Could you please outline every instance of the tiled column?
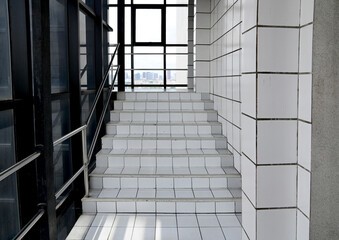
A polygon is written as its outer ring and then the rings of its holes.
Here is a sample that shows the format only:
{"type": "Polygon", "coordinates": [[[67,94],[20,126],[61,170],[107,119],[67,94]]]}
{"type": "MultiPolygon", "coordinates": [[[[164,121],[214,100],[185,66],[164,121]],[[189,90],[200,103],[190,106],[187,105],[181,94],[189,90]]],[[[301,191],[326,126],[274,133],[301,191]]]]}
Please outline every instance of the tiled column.
{"type": "Polygon", "coordinates": [[[297,220],[307,218],[307,200],[309,204],[309,171],[300,161],[309,162],[307,133],[310,126],[310,119],[304,119],[300,115],[310,110],[307,102],[311,96],[307,87],[310,80],[311,69],[302,69],[311,56],[307,56],[310,46],[306,45],[312,41],[306,26],[300,29],[300,25],[304,26],[304,19],[305,11],[313,8],[307,0],[296,1],[292,0],[243,0],[242,53],[242,73],[241,86],[242,108],[242,172],[243,194],[242,204],[243,210],[243,239],[278,240],[297,239],[297,220]]]}
{"type": "Polygon", "coordinates": [[[210,88],[210,84],[209,80],[210,76],[209,63],[210,59],[209,55],[210,39],[210,1],[204,0],[195,0],[195,7],[194,28],[195,32],[194,33],[194,70],[195,84],[195,88],[197,92],[209,92],[210,88]]]}

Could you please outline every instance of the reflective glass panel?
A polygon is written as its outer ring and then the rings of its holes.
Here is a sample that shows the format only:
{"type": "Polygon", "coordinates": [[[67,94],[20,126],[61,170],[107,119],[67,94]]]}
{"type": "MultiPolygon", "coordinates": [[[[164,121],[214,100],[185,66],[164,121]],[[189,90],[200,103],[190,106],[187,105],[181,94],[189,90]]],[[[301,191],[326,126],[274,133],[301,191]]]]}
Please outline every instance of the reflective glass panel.
{"type": "Polygon", "coordinates": [[[161,42],[161,9],[136,9],[136,42],[161,42]]]}
{"type": "Polygon", "coordinates": [[[163,59],[163,55],[134,55],[134,69],[162,69],[164,68],[163,59]]]}
{"type": "MultiPolygon", "coordinates": [[[[70,140],[67,140],[54,147],[54,151],[53,155],[54,159],[54,171],[55,191],[59,190],[67,180],[71,177],[72,171],[72,166],[70,146],[70,140]]],[[[60,100],[52,100],[52,125],[53,141],[54,141],[65,135],[70,132],[70,127],[69,104],[69,99],[64,99],[60,100]]]]}
{"type": "Polygon", "coordinates": [[[133,3],[136,4],[162,4],[165,2],[162,0],[134,0],[133,3]]]}
{"type": "Polygon", "coordinates": [[[134,82],[136,85],[143,84],[163,84],[163,71],[150,70],[148,71],[134,71],[134,82]]]}
{"type": "Polygon", "coordinates": [[[11,99],[12,97],[11,69],[10,48],[9,28],[8,15],[8,11],[7,0],[0,0],[0,54],[1,58],[0,71],[0,99],[11,99]]]}
{"type": "Polygon", "coordinates": [[[51,55],[51,89],[52,93],[66,92],[68,89],[68,36],[67,13],[67,0],[50,0],[50,33],[51,55]]]}
{"type": "Polygon", "coordinates": [[[167,70],[166,73],[167,84],[169,85],[174,84],[187,84],[187,71],[185,70],[167,70]]]}
{"type": "Polygon", "coordinates": [[[188,40],[188,11],[187,7],[167,7],[166,12],[166,38],[167,44],[187,44],[188,40]]]}
{"type": "Polygon", "coordinates": [[[188,4],[188,0],[167,0],[166,3],[169,4],[188,4]]]}
{"type": "Polygon", "coordinates": [[[187,62],[188,56],[186,55],[167,55],[166,58],[166,68],[169,69],[187,69],[188,61],[187,62]]]}
{"type": "MultiPolygon", "coordinates": [[[[16,178],[16,174],[13,174],[0,182],[0,239],[11,239],[15,236],[19,229],[19,219],[18,198],[16,178]]],[[[15,164],[15,156],[14,135],[14,131],[13,110],[7,110],[5,111],[0,111],[0,154],[1,158],[0,165],[0,172],[15,164]]]]}
{"type": "Polygon", "coordinates": [[[80,12],[79,14],[80,28],[80,69],[81,85],[82,89],[95,89],[95,72],[94,65],[95,61],[94,48],[94,23],[93,19],[80,12]]]}

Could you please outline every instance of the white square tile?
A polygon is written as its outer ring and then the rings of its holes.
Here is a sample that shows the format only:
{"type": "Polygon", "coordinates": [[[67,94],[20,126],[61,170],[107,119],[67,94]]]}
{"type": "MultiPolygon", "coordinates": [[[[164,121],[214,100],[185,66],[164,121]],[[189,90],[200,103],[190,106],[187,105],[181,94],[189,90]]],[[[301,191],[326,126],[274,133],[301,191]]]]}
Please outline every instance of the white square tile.
{"type": "Polygon", "coordinates": [[[258,97],[257,105],[258,109],[258,118],[297,118],[298,80],[298,75],[288,75],[276,74],[272,75],[268,74],[259,74],[258,77],[258,91],[257,89],[258,97]]]}
{"type": "Polygon", "coordinates": [[[156,228],[176,228],[177,226],[176,215],[174,214],[157,214],[156,219],[156,228]]]}
{"type": "Polygon", "coordinates": [[[299,30],[291,28],[258,28],[258,71],[263,72],[298,72],[298,54],[299,30]]]}
{"type": "Polygon", "coordinates": [[[313,22],[314,6],[314,0],[301,0],[301,10],[300,21],[300,25],[302,25],[309,24],[307,23],[313,22]]]}
{"type": "Polygon", "coordinates": [[[117,211],[119,212],[132,213],[136,212],[136,209],[135,202],[117,202],[117,211]]]}
{"type": "Polygon", "coordinates": [[[198,228],[180,228],[180,227],[178,228],[179,240],[193,240],[191,239],[197,240],[201,240],[201,237],[200,232],[198,228]]]}
{"type": "Polygon", "coordinates": [[[85,227],[81,226],[77,227],[78,226],[74,226],[71,231],[68,235],[66,239],[72,240],[77,239],[84,239],[89,228],[90,227],[85,227]]]}
{"type": "Polygon", "coordinates": [[[100,213],[96,215],[91,225],[92,226],[108,227],[112,227],[115,219],[115,214],[100,214],[100,213]]]}
{"type": "Polygon", "coordinates": [[[192,186],[191,179],[189,178],[174,178],[174,185],[175,189],[182,188],[191,188],[192,186]]]}
{"type": "Polygon", "coordinates": [[[307,240],[311,239],[309,237],[310,228],[309,230],[310,224],[310,220],[298,210],[297,211],[297,239],[300,240],[307,240]]]}
{"type": "Polygon", "coordinates": [[[256,204],[256,190],[257,192],[256,185],[257,180],[256,177],[256,165],[244,155],[241,156],[241,161],[242,171],[241,173],[243,177],[242,178],[242,189],[243,191],[248,197],[255,206],[256,204]]]}
{"type": "Polygon", "coordinates": [[[252,117],[256,117],[256,75],[254,74],[245,74],[243,75],[242,76],[241,82],[242,102],[242,109],[241,107],[242,112],[252,117]]]}
{"type": "Polygon", "coordinates": [[[97,202],[97,212],[110,213],[115,213],[117,209],[116,206],[116,202],[97,202]]]}
{"type": "Polygon", "coordinates": [[[108,239],[111,240],[130,240],[132,236],[133,230],[133,228],[131,227],[119,227],[115,228],[115,227],[111,229],[110,235],[108,239]]]}
{"type": "Polygon", "coordinates": [[[155,178],[139,178],[138,183],[138,187],[141,188],[155,188],[155,178]]]}
{"type": "Polygon", "coordinates": [[[173,182],[173,178],[157,178],[156,180],[156,184],[158,189],[165,189],[163,188],[169,189],[173,189],[174,184],[173,182]]]}
{"type": "MultiPolygon", "coordinates": [[[[195,213],[195,202],[176,202],[176,209],[177,213],[195,213]]],[[[180,226],[179,224],[178,222],[178,226],[180,226]]],[[[178,220],[179,222],[179,219],[178,220]]]]}
{"type": "Polygon", "coordinates": [[[254,162],[256,162],[256,135],[256,120],[255,120],[244,115],[242,115],[242,137],[241,135],[242,143],[242,151],[254,162]]]}
{"type": "Polygon", "coordinates": [[[311,148],[312,128],[311,124],[306,123],[299,121],[298,124],[298,164],[299,164],[309,170],[311,170],[311,148]]]}
{"type": "Polygon", "coordinates": [[[209,185],[209,179],[207,178],[192,178],[192,182],[193,188],[207,188],[211,187],[209,185]]]}
{"type": "Polygon", "coordinates": [[[300,66],[299,71],[302,72],[308,72],[308,73],[312,72],[312,51],[313,43],[312,45],[313,39],[313,24],[307,26],[300,29],[300,66]]]}
{"type": "Polygon", "coordinates": [[[156,228],[156,234],[155,239],[158,240],[177,240],[178,238],[177,228],[170,228],[164,227],[166,228],[156,228]]]}
{"type": "Polygon", "coordinates": [[[257,231],[257,235],[258,239],[263,240],[271,240],[273,239],[278,240],[295,239],[296,235],[296,209],[281,209],[277,210],[257,210],[257,220],[258,218],[257,226],[258,230],[257,231]]]}
{"type": "Polygon", "coordinates": [[[259,10],[258,8],[259,16],[259,24],[264,25],[290,26],[299,26],[299,14],[300,4],[298,1],[290,0],[281,1],[279,0],[261,0],[259,4],[259,10]]]}
{"type": "Polygon", "coordinates": [[[260,208],[285,207],[296,207],[296,186],[297,170],[296,166],[261,166],[257,168],[257,206],[260,208]]]}
{"type": "Polygon", "coordinates": [[[299,118],[307,121],[311,122],[311,118],[312,98],[312,75],[310,74],[302,74],[304,75],[299,75],[299,118]]]}
{"type": "Polygon", "coordinates": [[[298,167],[298,201],[297,205],[300,210],[308,217],[310,217],[310,199],[311,193],[310,195],[311,187],[311,176],[310,172],[307,171],[300,167],[298,167]]]}
{"type": "Polygon", "coordinates": [[[132,240],[139,240],[154,239],[155,237],[155,228],[137,228],[135,227],[133,231],[132,240]]]}
{"type": "Polygon", "coordinates": [[[155,222],[156,216],[152,214],[151,215],[143,214],[138,214],[136,217],[134,227],[137,228],[155,228],[155,222]]]}
{"type": "Polygon", "coordinates": [[[102,179],[103,183],[103,187],[106,188],[120,188],[120,179],[118,178],[110,178],[106,177],[102,179]]]}
{"type": "Polygon", "coordinates": [[[86,240],[99,239],[107,239],[110,233],[111,228],[109,227],[90,227],[85,238],[86,240]]]}
{"type": "Polygon", "coordinates": [[[156,204],[157,212],[160,213],[175,213],[176,211],[176,209],[175,202],[157,202],[156,204]]]}
{"type": "Polygon", "coordinates": [[[215,213],[216,211],[216,206],[215,202],[196,202],[196,212],[199,213],[215,213]]]}
{"type": "Polygon", "coordinates": [[[297,121],[291,120],[277,120],[275,121],[258,121],[257,124],[258,128],[257,133],[257,155],[258,159],[257,162],[261,164],[286,163],[297,163],[297,121]]]}
{"type": "MultiPolygon", "coordinates": [[[[256,57],[257,59],[256,50],[256,29],[254,28],[244,34],[243,33],[242,40],[242,72],[255,72],[256,70],[256,57]]],[[[254,1],[252,0],[245,0],[248,1],[254,1]]]]}
{"type": "Polygon", "coordinates": [[[221,229],[222,228],[208,227],[209,228],[204,227],[202,228],[200,228],[201,234],[203,239],[209,239],[212,235],[214,240],[225,240],[223,233],[221,229]]]}
{"type": "Polygon", "coordinates": [[[135,219],[136,215],[134,214],[117,214],[115,220],[113,224],[113,228],[122,227],[128,228],[132,228],[134,227],[135,219]]]}
{"type": "Polygon", "coordinates": [[[256,236],[256,226],[257,222],[256,215],[256,210],[248,199],[245,194],[242,194],[242,224],[243,228],[249,237],[249,239],[257,239],[256,236]]]}

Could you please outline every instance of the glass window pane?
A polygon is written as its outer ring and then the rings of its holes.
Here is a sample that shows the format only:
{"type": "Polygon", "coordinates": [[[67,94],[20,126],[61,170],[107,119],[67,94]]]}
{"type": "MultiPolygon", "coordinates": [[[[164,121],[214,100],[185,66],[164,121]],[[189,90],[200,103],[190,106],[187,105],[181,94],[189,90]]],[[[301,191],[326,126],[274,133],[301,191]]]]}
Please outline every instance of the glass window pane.
{"type": "Polygon", "coordinates": [[[94,48],[94,23],[93,19],[85,15],[85,14],[81,12],[79,13],[80,29],[80,66],[81,88],[84,89],[95,89],[95,71],[94,66],[95,61],[94,48]]]}
{"type": "Polygon", "coordinates": [[[50,33],[51,55],[51,89],[52,93],[64,92],[68,90],[68,39],[67,12],[66,8],[67,4],[66,0],[50,0],[50,33]]]}
{"type": "Polygon", "coordinates": [[[126,84],[130,85],[131,83],[131,71],[130,70],[126,70],[125,73],[125,84],[126,84]]]}
{"type": "Polygon", "coordinates": [[[0,0],[0,54],[1,58],[0,71],[0,98],[1,100],[6,99],[11,99],[12,97],[11,74],[11,68],[10,49],[9,28],[8,15],[8,11],[7,0],[0,0]]]}
{"type": "Polygon", "coordinates": [[[113,28],[113,31],[109,32],[109,43],[112,44],[116,44],[117,42],[117,7],[109,7],[108,20],[108,25],[113,28]]]}
{"type": "Polygon", "coordinates": [[[167,55],[166,58],[166,68],[169,69],[187,69],[187,67],[188,61],[187,63],[188,56],[186,55],[167,55]]]}
{"type": "Polygon", "coordinates": [[[126,7],[125,10],[125,44],[131,44],[131,9],[130,7],[126,7]]]}
{"type": "MultiPolygon", "coordinates": [[[[95,92],[82,92],[81,98],[82,118],[82,124],[85,124],[89,115],[90,110],[94,102],[95,98],[95,92]]],[[[89,150],[89,148],[91,145],[93,137],[95,133],[96,127],[96,111],[94,111],[91,120],[88,125],[87,130],[87,150],[89,150]]]]}
{"type": "Polygon", "coordinates": [[[148,71],[134,71],[134,82],[136,85],[143,84],[157,84],[155,85],[163,84],[163,71],[157,71],[152,70],[148,71]]]}
{"type": "Polygon", "coordinates": [[[188,4],[188,0],[167,0],[166,3],[169,4],[188,4]]]}
{"type": "Polygon", "coordinates": [[[94,1],[96,0],[80,0],[85,3],[90,7],[93,9],[94,9],[94,1]]]}
{"type": "Polygon", "coordinates": [[[186,47],[167,47],[166,50],[167,53],[181,53],[188,54],[188,48],[186,47]]]}
{"type": "MultiPolygon", "coordinates": [[[[0,239],[12,239],[19,230],[19,219],[18,198],[16,178],[16,174],[13,174],[0,182],[0,217],[0,230],[0,239]]],[[[15,164],[14,129],[13,112],[12,110],[0,111],[0,153],[1,157],[0,166],[0,172],[15,164]]]]}
{"type": "Polygon", "coordinates": [[[165,2],[162,0],[134,0],[134,2],[132,3],[137,4],[162,4],[165,2]]]}
{"type": "Polygon", "coordinates": [[[134,55],[134,69],[163,69],[163,56],[161,55],[134,55]]]}
{"type": "Polygon", "coordinates": [[[163,47],[134,47],[134,53],[159,53],[163,54],[164,50],[163,52],[163,47]]]}
{"type": "Polygon", "coordinates": [[[172,70],[167,70],[166,73],[167,84],[169,85],[174,84],[187,84],[187,71],[181,70],[176,70],[178,71],[172,70]]]}
{"type": "Polygon", "coordinates": [[[161,9],[136,9],[136,42],[161,42],[161,9]]]}
{"type": "MultiPolygon", "coordinates": [[[[53,155],[54,159],[54,171],[55,191],[61,188],[66,181],[71,177],[72,173],[72,166],[70,146],[70,140],[68,140],[54,147],[54,151],[53,155]]],[[[65,135],[70,132],[69,104],[69,99],[63,99],[61,100],[52,100],[52,127],[53,141],[54,141],[65,135]]]]}
{"type": "Polygon", "coordinates": [[[188,36],[187,32],[188,26],[188,11],[187,7],[168,7],[166,10],[166,25],[167,23],[166,30],[166,40],[168,44],[187,44],[188,40],[188,36]]]}

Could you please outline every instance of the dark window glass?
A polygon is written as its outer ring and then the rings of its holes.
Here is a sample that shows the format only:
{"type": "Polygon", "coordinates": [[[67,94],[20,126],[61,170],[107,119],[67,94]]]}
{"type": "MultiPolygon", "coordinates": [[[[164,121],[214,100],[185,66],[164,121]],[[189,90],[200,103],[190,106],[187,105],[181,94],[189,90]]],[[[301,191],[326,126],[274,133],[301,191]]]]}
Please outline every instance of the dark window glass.
{"type": "Polygon", "coordinates": [[[136,42],[161,42],[161,27],[162,29],[161,22],[162,24],[161,17],[161,9],[136,9],[136,42]]]}
{"type": "Polygon", "coordinates": [[[68,234],[72,229],[75,223],[75,207],[73,202],[67,209],[66,211],[61,214],[63,215],[58,216],[57,223],[58,236],[58,240],[62,240],[66,239],[68,234]]]}
{"type": "MultiPolygon", "coordinates": [[[[72,171],[72,166],[70,146],[70,140],[67,140],[62,143],[54,147],[54,155],[53,153],[54,161],[55,187],[56,191],[60,189],[67,180],[71,177],[72,171]]],[[[67,99],[60,100],[52,100],[52,123],[53,139],[54,141],[65,135],[70,132],[69,100],[67,99]]]]}
{"type": "MultiPolygon", "coordinates": [[[[95,92],[83,92],[81,96],[82,117],[82,124],[85,124],[89,115],[91,108],[93,105],[95,97],[95,92]]],[[[93,137],[95,133],[96,127],[96,112],[95,110],[90,121],[87,127],[87,150],[89,150],[90,146],[92,143],[93,137]]]]}
{"type": "Polygon", "coordinates": [[[82,89],[95,89],[95,68],[94,62],[95,64],[94,45],[94,23],[93,19],[85,15],[85,14],[81,12],[79,13],[80,35],[80,71],[81,83],[82,89]]]}
{"type": "Polygon", "coordinates": [[[0,99],[10,99],[12,98],[11,75],[11,66],[10,61],[11,63],[10,54],[10,45],[9,32],[8,11],[7,0],[0,0],[0,54],[1,58],[0,71],[0,99]]]}
{"type": "MultiPolygon", "coordinates": [[[[16,179],[16,174],[13,174],[0,182],[0,239],[12,239],[19,230],[19,222],[18,197],[16,179]]],[[[0,111],[0,154],[1,158],[0,165],[0,172],[15,164],[14,130],[13,113],[12,110],[0,111]]]]}
{"type": "Polygon", "coordinates": [[[66,0],[50,0],[50,33],[51,55],[51,89],[52,93],[66,92],[68,89],[68,48],[67,13],[67,4],[66,0]]]}
{"type": "Polygon", "coordinates": [[[85,3],[86,3],[86,5],[93,9],[94,9],[94,1],[96,0],[80,0],[85,3]]]}

